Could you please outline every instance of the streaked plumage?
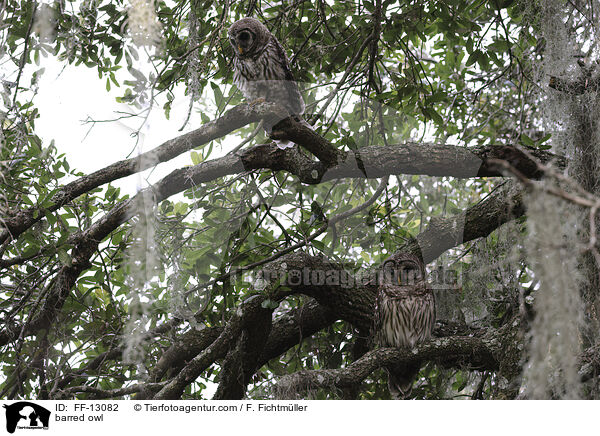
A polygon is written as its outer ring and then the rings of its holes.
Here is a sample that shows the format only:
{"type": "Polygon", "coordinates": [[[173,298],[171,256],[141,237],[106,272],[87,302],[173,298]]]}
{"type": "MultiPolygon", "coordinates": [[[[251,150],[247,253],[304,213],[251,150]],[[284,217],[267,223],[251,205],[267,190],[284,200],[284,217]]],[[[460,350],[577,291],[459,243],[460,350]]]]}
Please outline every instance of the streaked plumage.
{"type": "MultiPolygon", "coordinates": [[[[262,23],[256,19],[247,17],[237,21],[229,29],[228,34],[235,56],[233,61],[234,67],[233,81],[248,101],[252,102],[261,99],[279,104],[287,109],[290,115],[305,123],[302,118],[305,108],[305,104],[290,69],[288,59],[284,50],[280,43],[262,23]]],[[[270,134],[274,123],[267,123],[265,119],[264,126],[266,131],[270,134]]],[[[278,142],[280,148],[286,148],[294,144],[278,142]]]]}
{"type": "MultiPolygon", "coordinates": [[[[425,268],[423,263],[417,256],[410,254],[403,254],[385,263],[380,278],[375,310],[375,339],[378,345],[382,347],[412,348],[430,338],[435,321],[435,304],[433,292],[428,286],[425,280],[425,268]]],[[[412,365],[400,368],[388,369],[388,384],[392,398],[401,398],[410,392],[414,380],[420,368],[412,365]]]]}

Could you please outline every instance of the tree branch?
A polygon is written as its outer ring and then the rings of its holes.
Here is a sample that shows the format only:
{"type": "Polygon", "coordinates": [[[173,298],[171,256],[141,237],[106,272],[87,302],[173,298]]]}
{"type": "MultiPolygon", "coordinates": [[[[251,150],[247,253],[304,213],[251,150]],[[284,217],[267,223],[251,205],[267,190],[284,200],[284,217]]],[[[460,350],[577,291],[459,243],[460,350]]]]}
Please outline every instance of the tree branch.
{"type": "Polygon", "coordinates": [[[264,116],[268,114],[281,114],[280,109],[275,105],[267,103],[252,106],[245,104],[239,105],[226,112],[220,117],[203,125],[198,129],[170,140],[151,150],[133,158],[119,161],[104,168],[79,178],[61,188],[52,199],[53,205],[47,208],[33,207],[25,210],[8,212],[2,223],[5,228],[0,233],[0,245],[9,237],[15,238],[42,218],[46,212],[53,212],[79,196],[102,185],[136,173],[172,159],[187,151],[198,147],[223,136],[250,123],[259,121],[264,116]]]}
{"type": "Polygon", "coordinates": [[[184,366],[182,370],[165,386],[152,398],[155,399],[179,399],[187,385],[194,381],[204,370],[227,352],[238,338],[247,320],[252,318],[262,310],[261,305],[265,298],[260,295],[254,295],[240,304],[238,308],[234,310],[232,315],[224,329],[217,339],[203,351],[184,366]]]}
{"type": "Polygon", "coordinates": [[[247,320],[235,345],[229,351],[221,366],[219,377],[219,385],[213,399],[217,399],[238,400],[243,398],[246,392],[247,386],[256,370],[259,358],[265,346],[272,327],[272,309],[264,308],[260,308],[263,310],[257,310],[251,320],[247,320]]]}
{"type": "MultiPolygon", "coordinates": [[[[252,148],[240,155],[230,155],[201,163],[193,167],[177,170],[159,182],[153,189],[161,194],[159,201],[191,187],[196,183],[208,182],[224,176],[256,169],[284,170],[299,177],[302,182],[311,184],[342,177],[377,178],[389,175],[412,174],[466,178],[486,176],[503,176],[502,168],[487,163],[487,159],[503,159],[530,178],[540,178],[541,172],[534,161],[514,147],[499,145],[473,149],[455,146],[414,143],[384,147],[375,146],[365,147],[354,153],[342,152],[318,134],[292,119],[282,116],[280,107],[269,102],[256,105],[239,105],[228,111],[221,117],[206,124],[196,130],[173,139],[137,157],[121,161],[71,182],[59,190],[52,199],[53,205],[46,208],[34,207],[19,211],[8,211],[1,222],[4,228],[0,233],[0,245],[9,238],[15,239],[49,212],[53,212],[84,193],[105,184],[154,166],[225,135],[249,123],[258,121],[264,117],[276,117],[282,121],[278,125],[291,140],[301,145],[319,158],[322,162],[315,162],[296,150],[281,150],[273,144],[263,144],[252,148]]],[[[543,151],[537,151],[535,156],[543,162],[555,161],[559,168],[565,167],[565,158],[543,151]]],[[[10,265],[5,262],[0,267],[10,265]]]]}
{"type": "Polygon", "coordinates": [[[149,390],[156,391],[163,387],[164,383],[145,383],[141,384],[137,384],[132,386],[117,389],[105,390],[86,385],[70,387],[60,391],[56,398],[57,399],[67,399],[78,393],[89,393],[92,399],[103,399],[120,397],[133,394],[145,390],[149,390]]]}
{"type": "Polygon", "coordinates": [[[297,398],[312,390],[323,388],[332,389],[341,389],[353,387],[359,384],[373,372],[379,368],[398,365],[419,364],[425,361],[432,361],[442,366],[475,369],[497,370],[499,366],[498,355],[500,351],[497,341],[492,338],[466,337],[454,336],[433,340],[423,344],[412,350],[405,349],[385,348],[376,349],[367,353],[362,357],[345,368],[328,370],[301,371],[282,377],[275,387],[275,391],[277,399],[297,398]]]}
{"type": "Polygon", "coordinates": [[[438,218],[431,221],[428,227],[413,240],[398,249],[394,256],[404,252],[410,252],[421,255],[426,264],[434,260],[447,250],[469,241],[488,236],[493,230],[510,221],[525,214],[525,207],[523,201],[523,189],[509,181],[505,186],[489,196],[484,200],[457,215],[445,218],[438,218]]]}
{"type": "MultiPolygon", "coordinates": [[[[272,359],[280,355],[299,343],[304,338],[309,337],[337,320],[335,313],[328,308],[318,304],[315,300],[311,300],[302,306],[291,310],[275,319],[267,341],[257,363],[257,369],[272,359]]],[[[154,368],[150,376],[150,382],[158,382],[165,376],[170,377],[180,371],[185,365],[189,361],[199,354],[215,341],[223,331],[223,327],[213,327],[200,330],[191,330],[182,335],[169,349],[165,351],[154,368]]],[[[217,356],[217,360],[223,358],[225,354],[217,356]]],[[[139,396],[135,399],[144,399],[139,396]]]]}

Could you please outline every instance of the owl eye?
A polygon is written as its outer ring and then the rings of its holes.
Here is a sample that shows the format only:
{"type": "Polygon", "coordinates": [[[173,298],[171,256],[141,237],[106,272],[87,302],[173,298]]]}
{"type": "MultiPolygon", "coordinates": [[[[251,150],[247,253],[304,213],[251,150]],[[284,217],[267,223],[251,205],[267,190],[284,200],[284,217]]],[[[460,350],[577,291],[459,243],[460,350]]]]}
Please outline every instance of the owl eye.
{"type": "Polygon", "coordinates": [[[403,265],[400,269],[400,274],[398,278],[399,284],[404,285],[409,284],[413,284],[417,281],[422,280],[420,268],[415,264],[411,263],[403,265]]]}
{"type": "Polygon", "coordinates": [[[383,275],[382,280],[385,283],[395,283],[397,279],[396,278],[397,275],[395,269],[395,264],[392,262],[387,262],[383,265],[381,273],[383,275]]]}
{"type": "Polygon", "coordinates": [[[246,41],[251,39],[251,34],[249,32],[245,31],[244,30],[241,34],[240,32],[239,39],[242,41],[246,41]]]}

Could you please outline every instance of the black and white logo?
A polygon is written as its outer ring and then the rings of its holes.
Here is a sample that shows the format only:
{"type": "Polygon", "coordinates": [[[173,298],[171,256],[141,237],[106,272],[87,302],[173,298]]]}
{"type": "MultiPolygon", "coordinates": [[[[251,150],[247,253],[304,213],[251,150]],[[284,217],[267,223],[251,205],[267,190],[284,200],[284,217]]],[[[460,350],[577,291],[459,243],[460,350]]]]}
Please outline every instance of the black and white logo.
{"type": "Polygon", "coordinates": [[[8,405],[4,405],[6,417],[6,428],[9,433],[14,433],[16,429],[48,429],[50,415],[50,411],[43,407],[31,402],[23,401],[8,405]]]}

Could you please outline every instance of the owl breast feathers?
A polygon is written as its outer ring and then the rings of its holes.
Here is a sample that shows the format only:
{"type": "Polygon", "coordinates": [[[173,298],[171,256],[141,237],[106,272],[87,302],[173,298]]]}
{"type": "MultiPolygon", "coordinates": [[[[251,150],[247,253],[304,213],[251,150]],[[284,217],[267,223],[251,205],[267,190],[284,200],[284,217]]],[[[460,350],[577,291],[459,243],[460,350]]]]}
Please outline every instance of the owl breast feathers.
{"type": "MultiPolygon", "coordinates": [[[[243,18],[232,25],[227,33],[235,55],[233,60],[234,70],[233,81],[243,94],[246,99],[251,102],[260,99],[270,102],[277,103],[287,109],[290,115],[300,119],[305,109],[305,104],[290,69],[288,59],[283,48],[279,42],[263,24],[254,18],[243,18]]],[[[270,133],[272,126],[265,124],[265,130],[270,133]]]]}
{"type": "Polygon", "coordinates": [[[422,282],[409,286],[405,286],[385,284],[380,285],[377,300],[376,316],[377,320],[377,342],[381,347],[413,348],[418,344],[424,342],[430,338],[435,320],[435,305],[432,292],[427,288],[426,283],[422,282]]]}

